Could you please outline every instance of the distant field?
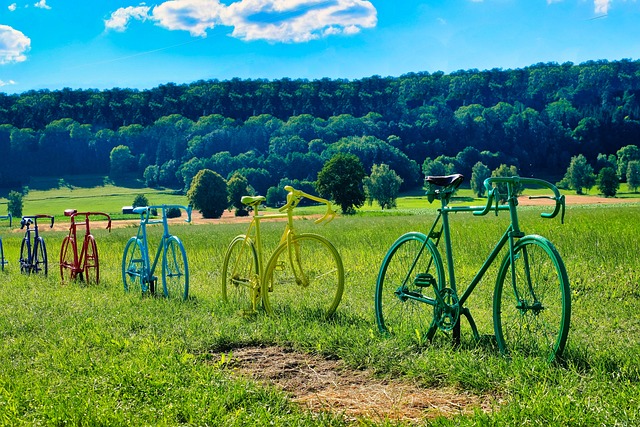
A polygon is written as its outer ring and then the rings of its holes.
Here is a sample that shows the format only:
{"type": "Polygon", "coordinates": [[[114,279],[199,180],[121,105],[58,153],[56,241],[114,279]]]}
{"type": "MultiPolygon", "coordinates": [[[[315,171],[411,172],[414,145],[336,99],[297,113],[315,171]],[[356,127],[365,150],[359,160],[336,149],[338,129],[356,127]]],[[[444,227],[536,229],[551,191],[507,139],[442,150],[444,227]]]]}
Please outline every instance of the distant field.
{"type": "MultiPolygon", "coordinates": [[[[171,189],[154,189],[143,187],[135,180],[126,181],[118,185],[102,177],[87,176],[82,179],[60,181],[55,179],[39,179],[35,181],[35,186],[29,186],[29,192],[24,198],[23,214],[27,215],[44,214],[62,216],[65,209],[76,209],[80,211],[99,211],[108,213],[116,219],[121,217],[122,207],[131,205],[135,197],[139,194],[144,194],[151,204],[188,204],[186,197],[171,189]]],[[[0,206],[6,205],[8,199],[0,197],[0,206]]],[[[0,212],[5,212],[6,208],[0,207],[0,212]]]]}
{"type": "MultiPolygon", "coordinates": [[[[25,198],[23,211],[24,215],[43,214],[62,216],[65,209],[102,211],[111,214],[114,219],[121,218],[122,207],[131,205],[137,194],[144,194],[151,204],[188,204],[187,197],[172,189],[155,189],[144,187],[140,180],[129,179],[114,183],[108,177],[91,175],[61,178],[41,178],[33,179],[29,186],[29,192],[25,198]]],[[[363,212],[375,212],[393,214],[430,210],[438,207],[437,203],[430,204],[422,189],[416,189],[400,195],[397,201],[397,208],[383,212],[376,202],[371,205],[367,203],[359,210],[363,212]]],[[[455,198],[455,202],[464,205],[485,205],[486,199],[476,197],[468,187],[461,187],[455,198]]],[[[640,200],[640,193],[629,191],[627,185],[623,183],[615,199],[625,199],[636,198],[640,200]]],[[[7,197],[0,197],[0,213],[6,212],[7,197]]],[[[548,191],[533,188],[526,193],[533,195],[547,194],[548,191]]],[[[585,194],[594,197],[599,196],[595,188],[585,194]]],[[[6,195],[9,191],[0,189],[0,195],[6,195]]],[[[564,194],[576,194],[572,191],[563,191],[564,194]]]]}

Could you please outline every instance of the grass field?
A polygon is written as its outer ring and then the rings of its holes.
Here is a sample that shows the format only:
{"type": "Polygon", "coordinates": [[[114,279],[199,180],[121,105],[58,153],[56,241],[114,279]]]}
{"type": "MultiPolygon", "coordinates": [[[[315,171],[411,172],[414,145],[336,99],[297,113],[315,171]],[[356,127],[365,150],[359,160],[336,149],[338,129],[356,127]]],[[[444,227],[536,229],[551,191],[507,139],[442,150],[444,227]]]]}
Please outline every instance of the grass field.
{"type": "MultiPolygon", "coordinates": [[[[375,208],[352,217],[340,217],[323,227],[306,220],[297,221],[301,229],[319,232],[331,240],[341,253],[346,269],[345,293],[334,320],[304,317],[271,318],[264,315],[244,316],[221,302],[220,275],[225,248],[232,237],[245,231],[243,224],[174,225],[171,230],[185,243],[192,275],[189,301],[178,302],[123,293],[120,269],[123,248],[135,228],[94,229],[102,262],[100,286],[60,285],[57,258],[65,231],[44,231],[51,262],[49,277],[21,276],[17,264],[21,234],[1,221],[0,230],[9,264],[0,277],[0,425],[300,425],[393,425],[405,423],[440,425],[637,425],[640,421],[640,274],[639,205],[568,206],[565,223],[539,218],[540,208],[521,207],[521,226],[526,232],[541,234],[553,241],[566,263],[572,290],[572,323],[564,362],[553,365],[538,357],[503,358],[493,347],[474,343],[468,325],[462,322],[462,347],[453,350],[445,333],[438,333],[432,344],[419,338],[384,338],[377,333],[373,307],[374,288],[380,263],[389,245],[405,231],[424,230],[434,214],[420,199],[401,201],[399,209],[382,216],[375,208]],[[375,381],[403,381],[424,390],[448,390],[460,396],[477,397],[484,405],[439,417],[422,401],[424,418],[405,422],[376,416],[353,417],[339,412],[311,412],[278,387],[237,374],[227,356],[248,346],[279,347],[328,360],[340,360],[355,373],[367,370],[375,381]]],[[[478,217],[461,214],[453,216],[454,251],[459,283],[468,280],[507,223],[507,215],[478,217]]],[[[491,313],[492,282],[490,273],[467,303],[483,334],[492,334],[491,313]]],[[[263,224],[268,249],[275,247],[282,224],[263,224]]],[[[48,204],[46,193],[29,192],[34,211],[48,204]]],[[[57,190],[49,192],[63,210],[69,201],[57,190]]],[[[87,199],[102,204],[101,190],[87,199]]],[[[130,204],[128,194],[112,205],[130,204]]],[[[156,226],[150,236],[155,244],[160,230],[156,226]]]]}

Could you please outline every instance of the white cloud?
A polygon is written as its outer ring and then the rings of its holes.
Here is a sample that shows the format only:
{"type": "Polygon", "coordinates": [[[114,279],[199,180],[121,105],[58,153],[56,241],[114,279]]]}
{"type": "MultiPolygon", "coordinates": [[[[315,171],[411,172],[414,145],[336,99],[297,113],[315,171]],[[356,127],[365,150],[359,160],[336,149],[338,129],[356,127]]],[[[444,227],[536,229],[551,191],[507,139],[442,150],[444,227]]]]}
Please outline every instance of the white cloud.
{"type": "Polygon", "coordinates": [[[15,62],[22,62],[26,60],[26,56],[25,54],[30,48],[31,40],[21,32],[5,25],[0,25],[0,65],[15,62]]]}
{"type": "Polygon", "coordinates": [[[315,0],[241,0],[230,5],[223,15],[223,24],[235,27],[231,35],[244,40],[265,40],[275,42],[303,42],[319,38],[327,35],[342,34],[350,35],[360,32],[362,28],[373,28],[377,23],[377,12],[375,8],[368,0],[335,0],[331,1],[315,0]]]}
{"type": "Polygon", "coordinates": [[[144,21],[148,18],[150,7],[145,6],[143,2],[141,5],[136,7],[130,6],[125,8],[121,8],[112,13],[109,19],[105,20],[105,28],[108,29],[122,32],[125,31],[129,23],[132,19],[144,21]]]}
{"type": "Polygon", "coordinates": [[[245,40],[266,40],[272,42],[303,42],[331,35],[350,35],[358,33],[364,28],[376,27],[377,21],[377,11],[369,0],[239,0],[227,5],[223,4],[218,0],[169,0],[156,5],[151,12],[147,7],[118,9],[105,24],[107,27],[124,31],[130,19],[153,20],[158,25],[169,30],[177,30],[188,31],[192,36],[206,37],[207,31],[217,26],[227,26],[233,28],[231,36],[245,40]],[[133,10],[142,12],[133,16],[133,10]]]}
{"type": "Polygon", "coordinates": [[[46,0],[39,0],[38,2],[34,4],[35,7],[45,9],[51,9],[51,7],[50,6],[46,4],[46,0]]]}
{"type": "Polygon", "coordinates": [[[160,4],[153,9],[153,18],[160,26],[170,30],[182,30],[187,31],[194,36],[206,37],[206,31],[215,27],[220,21],[220,14],[226,8],[217,0],[171,0],[160,4]]]}
{"type": "Polygon", "coordinates": [[[12,85],[18,84],[13,80],[10,80],[6,81],[0,80],[0,87],[12,85]]]}
{"type": "Polygon", "coordinates": [[[611,0],[594,0],[595,8],[595,13],[600,13],[607,14],[610,6],[611,0]]]}
{"type": "Polygon", "coordinates": [[[15,3],[13,3],[8,6],[8,10],[12,12],[16,10],[17,8],[17,4],[15,3]]]}

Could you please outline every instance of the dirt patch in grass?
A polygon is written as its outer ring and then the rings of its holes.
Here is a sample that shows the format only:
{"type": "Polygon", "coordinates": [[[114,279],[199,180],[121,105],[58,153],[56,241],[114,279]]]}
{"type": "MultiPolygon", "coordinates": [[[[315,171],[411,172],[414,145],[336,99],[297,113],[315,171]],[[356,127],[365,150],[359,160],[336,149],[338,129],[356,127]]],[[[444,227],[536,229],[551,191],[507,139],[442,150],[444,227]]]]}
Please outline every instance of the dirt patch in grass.
{"type": "MultiPolygon", "coordinates": [[[[323,412],[328,411],[341,414],[354,421],[360,418],[376,420],[391,420],[415,423],[441,416],[448,417],[460,414],[470,414],[475,410],[490,411],[496,400],[489,396],[479,396],[459,390],[446,388],[425,388],[400,380],[384,380],[374,377],[370,371],[349,369],[342,361],[320,357],[275,346],[273,347],[249,347],[232,349],[231,359],[224,365],[236,374],[251,378],[257,381],[273,385],[289,393],[294,401],[314,412],[323,412]]],[[[218,354],[214,360],[220,360],[223,354],[218,354]]]]}

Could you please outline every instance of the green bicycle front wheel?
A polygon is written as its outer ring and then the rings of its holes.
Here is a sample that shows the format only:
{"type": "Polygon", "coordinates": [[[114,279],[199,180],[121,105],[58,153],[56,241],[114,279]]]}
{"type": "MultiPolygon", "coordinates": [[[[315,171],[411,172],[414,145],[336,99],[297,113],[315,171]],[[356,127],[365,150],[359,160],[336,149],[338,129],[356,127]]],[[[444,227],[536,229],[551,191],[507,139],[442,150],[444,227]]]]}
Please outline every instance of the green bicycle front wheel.
{"type": "Polygon", "coordinates": [[[333,316],[340,302],[344,289],[344,269],[340,255],[333,245],[324,237],[314,234],[305,233],[291,237],[289,243],[285,242],[278,246],[267,264],[264,280],[262,286],[262,298],[267,313],[281,316],[294,311],[303,313],[312,318],[333,316]]]}
{"type": "Polygon", "coordinates": [[[163,288],[164,294],[166,298],[179,298],[185,301],[188,297],[189,287],[189,273],[186,252],[182,243],[179,238],[175,236],[171,236],[167,241],[166,248],[163,254],[162,267],[163,288]]]}
{"type": "Polygon", "coordinates": [[[444,268],[441,257],[435,245],[429,240],[425,234],[417,232],[411,232],[403,235],[394,242],[383,260],[377,280],[375,296],[375,311],[378,328],[381,333],[415,340],[422,341],[425,333],[430,330],[434,317],[433,309],[421,300],[430,298],[424,294],[429,287],[436,286],[440,289],[444,288],[445,278],[444,268]]]}
{"type": "Polygon", "coordinates": [[[141,241],[135,237],[131,237],[128,241],[123,252],[122,267],[122,276],[125,292],[133,292],[140,293],[148,291],[147,286],[145,281],[147,276],[143,254],[141,241]]]}
{"type": "Polygon", "coordinates": [[[494,329],[499,349],[503,354],[546,355],[551,361],[561,356],[567,340],[570,321],[570,295],[569,282],[563,261],[553,244],[541,236],[531,235],[518,240],[514,248],[513,258],[507,253],[500,268],[494,292],[494,329]]]}
{"type": "Polygon", "coordinates": [[[239,235],[234,238],[230,244],[224,257],[222,275],[222,291],[223,301],[233,306],[244,310],[258,308],[252,307],[254,300],[257,305],[259,294],[259,282],[258,259],[254,243],[250,238],[244,235],[239,235]]]}

